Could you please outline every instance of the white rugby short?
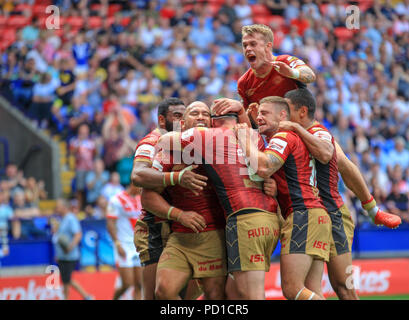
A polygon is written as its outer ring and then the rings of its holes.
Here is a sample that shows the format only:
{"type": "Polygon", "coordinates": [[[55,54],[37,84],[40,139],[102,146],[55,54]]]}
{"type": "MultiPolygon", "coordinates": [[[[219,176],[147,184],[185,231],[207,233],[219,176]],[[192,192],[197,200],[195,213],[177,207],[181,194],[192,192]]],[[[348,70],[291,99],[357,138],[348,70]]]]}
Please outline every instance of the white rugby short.
{"type": "Polygon", "coordinates": [[[122,257],[120,256],[116,247],[116,245],[114,249],[115,262],[117,267],[125,268],[140,267],[141,267],[141,262],[139,257],[139,253],[136,250],[135,246],[133,242],[121,242],[121,246],[124,250],[126,254],[126,257],[122,257]]]}

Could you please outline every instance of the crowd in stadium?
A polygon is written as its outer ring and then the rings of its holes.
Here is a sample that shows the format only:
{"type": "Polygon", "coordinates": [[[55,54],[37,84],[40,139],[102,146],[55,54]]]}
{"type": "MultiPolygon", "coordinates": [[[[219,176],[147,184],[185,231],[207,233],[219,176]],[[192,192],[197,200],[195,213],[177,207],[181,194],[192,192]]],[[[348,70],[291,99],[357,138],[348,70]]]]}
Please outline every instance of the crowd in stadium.
{"type": "MultiPolygon", "coordinates": [[[[44,25],[46,14],[35,14],[35,1],[0,1],[0,17],[20,16],[28,19],[28,24],[15,27],[0,25],[12,40],[2,42],[0,65],[0,93],[38,126],[65,139],[76,158],[76,176],[73,193],[84,191],[85,196],[72,203],[73,208],[95,218],[104,218],[107,198],[128,184],[134,149],[138,141],[156,126],[156,105],[163,97],[178,96],[187,104],[198,99],[211,105],[214,99],[224,97],[239,99],[237,92],[237,80],[248,68],[241,49],[241,26],[254,23],[268,23],[274,33],[274,54],[291,54],[305,61],[316,72],[317,80],[308,86],[317,100],[316,118],[327,126],[351,160],[358,165],[379,205],[409,222],[409,1],[365,1],[371,5],[361,7],[359,29],[351,31],[345,28],[346,6],[360,1],[265,0],[261,1],[232,0],[195,2],[166,0],[102,1],[54,1],[61,13],[61,29],[46,29],[44,25]],[[264,4],[265,15],[254,10],[264,4]],[[74,152],[79,145],[85,146],[84,152],[74,152]]],[[[19,206],[35,208],[24,214],[24,219],[38,215],[37,201],[48,198],[41,182],[24,178],[14,165],[10,165],[0,187],[0,206],[1,218],[11,211],[17,217],[19,206]],[[11,186],[14,179],[19,187],[11,186]]],[[[340,190],[358,222],[367,220],[359,212],[361,207],[350,191],[341,186],[340,190]]],[[[19,238],[21,233],[16,226],[12,236],[19,238]]]]}

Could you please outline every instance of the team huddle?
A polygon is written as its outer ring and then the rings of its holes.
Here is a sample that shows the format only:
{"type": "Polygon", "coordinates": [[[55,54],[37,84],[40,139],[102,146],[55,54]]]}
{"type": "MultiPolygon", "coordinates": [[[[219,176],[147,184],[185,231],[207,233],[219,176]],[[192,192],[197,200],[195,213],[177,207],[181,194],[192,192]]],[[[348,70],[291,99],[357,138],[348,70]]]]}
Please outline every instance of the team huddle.
{"type": "MultiPolygon", "coordinates": [[[[243,26],[242,37],[243,53],[251,68],[238,80],[238,89],[242,102],[225,98],[215,100],[211,107],[198,100],[186,106],[179,98],[167,98],[158,104],[158,127],[139,142],[136,148],[131,178],[133,186],[142,188],[141,201],[143,209],[134,224],[134,249],[126,238],[128,250],[121,260],[126,260],[138,253],[142,270],[142,299],[195,299],[203,293],[204,299],[265,299],[265,274],[269,269],[271,256],[280,240],[281,246],[280,265],[282,291],[286,299],[305,300],[324,300],[321,288],[323,269],[326,262],[332,287],[340,299],[359,299],[353,286],[347,286],[347,268],[352,265],[351,249],[354,231],[354,224],[338,190],[339,171],[345,183],[361,201],[363,207],[376,223],[395,229],[401,222],[399,217],[382,211],[377,206],[358,169],[346,156],[328,130],[314,119],[316,101],[305,85],[315,80],[314,72],[302,61],[289,55],[273,56],[272,50],[273,36],[271,29],[263,25],[243,26]]],[[[128,207],[128,212],[138,210],[132,200],[132,187],[115,201],[128,207]]]]}

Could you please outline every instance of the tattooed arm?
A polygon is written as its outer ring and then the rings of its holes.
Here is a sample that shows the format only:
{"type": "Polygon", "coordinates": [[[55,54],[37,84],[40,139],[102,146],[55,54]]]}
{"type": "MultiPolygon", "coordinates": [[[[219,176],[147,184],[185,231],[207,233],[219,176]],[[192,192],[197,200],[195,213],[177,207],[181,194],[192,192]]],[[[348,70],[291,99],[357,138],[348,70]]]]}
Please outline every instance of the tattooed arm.
{"type": "Polygon", "coordinates": [[[304,83],[311,83],[315,81],[316,80],[316,76],[312,69],[310,67],[306,66],[301,66],[303,67],[298,68],[299,72],[299,77],[300,78],[296,79],[304,83]]]}
{"type": "Polygon", "coordinates": [[[298,66],[293,68],[291,67],[287,64],[283,62],[279,61],[276,61],[272,62],[273,67],[275,68],[277,72],[286,77],[291,78],[304,83],[310,83],[315,81],[316,80],[316,76],[312,69],[306,65],[304,63],[302,66],[298,66]]]}
{"type": "Polygon", "coordinates": [[[270,178],[271,175],[281,168],[283,161],[272,153],[264,152],[259,151],[256,141],[258,141],[258,137],[256,131],[247,127],[246,125],[240,124],[236,126],[236,132],[238,140],[240,146],[243,150],[246,157],[249,161],[250,167],[255,171],[257,175],[264,179],[270,178]]]}

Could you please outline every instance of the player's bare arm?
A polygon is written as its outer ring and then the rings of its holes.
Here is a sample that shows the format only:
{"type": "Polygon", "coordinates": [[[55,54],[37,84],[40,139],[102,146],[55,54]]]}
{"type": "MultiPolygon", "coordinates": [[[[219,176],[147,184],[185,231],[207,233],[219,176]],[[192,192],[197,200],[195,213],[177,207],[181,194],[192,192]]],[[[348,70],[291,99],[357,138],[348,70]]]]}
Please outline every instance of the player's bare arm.
{"type": "Polygon", "coordinates": [[[107,229],[111,237],[113,242],[114,242],[115,246],[118,251],[118,253],[121,257],[125,257],[126,256],[126,252],[124,250],[121,246],[117,236],[116,221],[116,219],[112,218],[107,218],[107,229]]]}
{"type": "Polygon", "coordinates": [[[359,169],[353,162],[348,159],[342,149],[337,142],[335,142],[337,158],[338,169],[346,186],[363,202],[371,198],[371,194],[361,173],[359,169]]]}
{"type": "Polygon", "coordinates": [[[239,144],[245,153],[246,158],[250,160],[250,167],[256,171],[257,175],[264,179],[270,178],[276,171],[280,169],[283,164],[282,160],[272,154],[268,153],[260,152],[256,142],[258,138],[256,131],[255,131],[244,124],[238,124],[235,129],[239,144]]]}
{"type": "Polygon", "coordinates": [[[298,123],[290,121],[280,121],[279,130],[288,130],[297,133],[307,147],[312,156],[323,164],[327,164],[331,159],[333,155],[334,151],[334,147],[330,141],[324,138],[320,138],[310,133],[298,123]]]}
{"type": "Polygon", "coordinates": [[[382,211],[377,207],[376,202],[371,194],[359,169],[354,163],[347,158],[342,149],[336,141],[335,146],[337,154],[337,159],[338,169],[346,186],[358,197],[363,207],[368,213],[368,215],[372,218],[374,223],[378,225],[382,224],[389,228],[397,228],[401,223],[401,219],[399,216],[382,211]]]}
{"type": "Polygon", "coordinates": [[[193,211],[183,211],[170,205],[159,193],[161,189],[152,190],[148,189],[143,189],[141,197],[142,206],[148,211],[163,219],[174,220],[191,229],[197,233],[205,229],[206,227],[206,222],[204,218],[199,214],[193,211]]]}
{"type": "Polygon", "coordinates": [[[285,63],[280,61],[273,61],[275,62],[271,62],[271,63],[277,72],[278,72],[285,77],[294,79],[304,83],[311,83],[315,81],[316,80],[316,76],[312,69],[306,65],[300,66],[296,68],[292,68],[285,63]]]}
{"type": "Polygon", "coordinates": [[[178,184],[190,190],[197,195],[207,184],[207,177],[193,172],[192,169],[194,169],[198,166],[192,166],[180,172],[163,173],[151,168],[151,163],[146,161],[140,161],[134,160],[134,163],[131,175],[133,185],[144,188],[152,189],[165,186],[178,184]]]}

